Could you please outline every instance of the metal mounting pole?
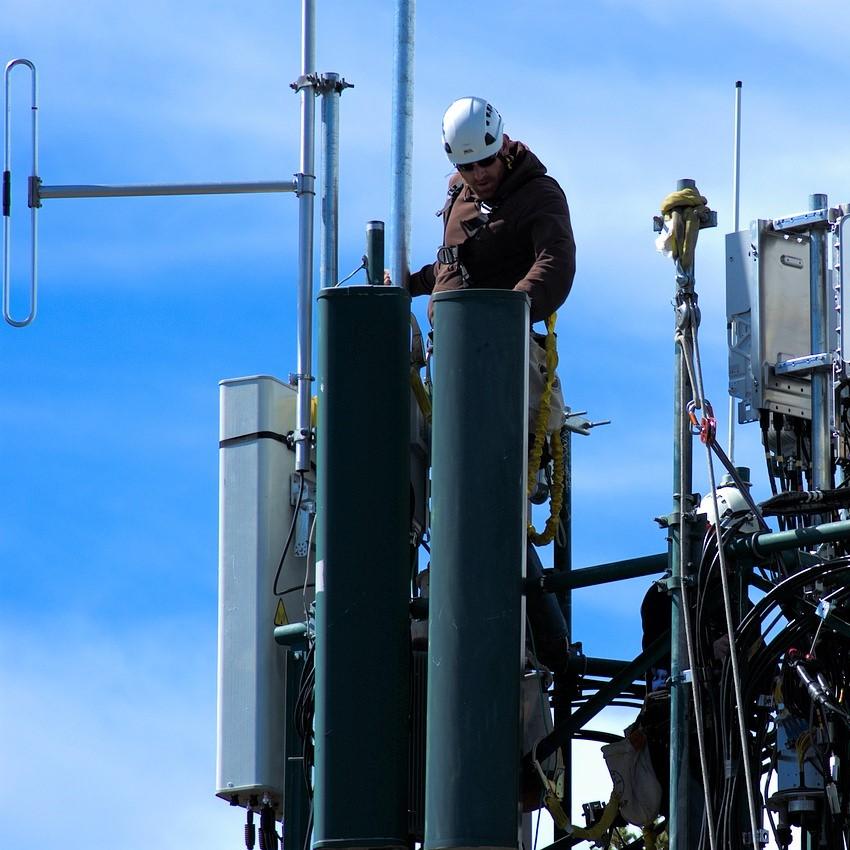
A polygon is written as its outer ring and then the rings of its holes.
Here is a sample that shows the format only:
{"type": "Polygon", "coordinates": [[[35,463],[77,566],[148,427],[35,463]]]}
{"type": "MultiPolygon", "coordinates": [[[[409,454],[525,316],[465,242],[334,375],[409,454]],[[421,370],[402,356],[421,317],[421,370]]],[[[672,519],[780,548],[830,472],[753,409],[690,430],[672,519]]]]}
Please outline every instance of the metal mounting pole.
{"type": "MultiPolygon", "coordinates": [[[[737,232],[739,228],[740,186],[740,155],[741,133],[741,104],[742,82],[737,80],[736,85],[735,103],[733,164],[732,233],[737,232]]],[[[728,426],[727,455],[734,464],[735,440],[735,430],[737,410],[737,400],[731,395],[728,402],[728,426]]]]}
{"type": "Polygon", "coordinates": [[[350,85],[336,73],[326,73],[321,76],[319,87],[322,98],[321,112],[322,128],[322,195],[321,214],[322,226],[320,271],[320,288],[334,287],[339,280],[338,269],[339,154],[339,103],[341,92],[350,85]]]}
{"type": "Polygon", "coordinates": [[[41,200],[68,198],[77,199],[119,197],[146,197],[219,194],[250,194],[296,192],[298,187],[295,180],[283,181],[221,182],[191,184],[135,184],[113,185],[90,184],[76,185],[44,185],[37,179],[32,190],[34,206],[41,206],[41,200]]]}
{"type": "MultiPolygon", "coordinates": [[[[553,563],[555,574],[566,580],[572,575],[571,516],[572,471],[571,456],[571,432],[565,425],[561,430],[560,436],[564,451],[563,462],[565,475],[563,501],[559,519],[563,538],[556,536],[553,555],[553,563]]],[[[554,725],[558,726],[569,721],[576,684],[575,669],[554,675],[554,725]]],[[[563,807],[571,823],[572,789],[572,739],[562,743],[561,750],[564,768],[564,781],[561,799],[563,807]]],[[[567,626],[568,642],[573,643],[572,612],[572,584],[557,592],[557,598],[567,626]]],[[[557,840],[567,833],[554,825],[554,836],[557,840]]],[[[569,416],[571,410],[567,407],[564,412],[569,416]]]]}
{"type": "Polygon", "coordinates": [[[373,220],[368,222],[366,228],[366,267],[368,283],[372,285],[381,285],[383,281],[385,252],[384,221],[373,220]]]}
{"type": "MultiPolygon", "coordinates": [[[[827,291],[828,227],[816,226],[811,228],[810,258],[811,353],[815,355],[827,353],[831,364],[831,353],[835,347],[829,335],[831,304],[827,291]]],[[[813,483],[815,489],[828,489],[832,487],[832,447],[830,417],[831,372],[830,366],[813,369],[811,377],[812,409],[812,455],[813,483]]],[[[812,194],[809,199],[809,210],[827,209],[828,203],[826,194],[812,194]]]]}
{"type": "Polygon", "coordinates": [[[396,43],[394,62],[394,81],[392,111],[393,118],[391,148],[391,159],[393,180],[390,217],[391,229],[390,263],[391,279],[395,284],[403,286],[409,269],[409,252],[411,225],[412,151],[414,58],[415,0],[398,0],[396,7],[395,30],[396,43]]]}
{"type": "Polygon", "coordinates": [[[296,471],[309,471],[311,462],[312,331],[313,261],[315,178],[314,154],[315,137],[315,0],[302,0],[302,65],[299,80],[294,84],[301,99],[301,126],[300,171],[296,176],[298,187],[296,191],[299,201],[299,275],[297,313],[297,370],[296,377],[297,397],[295,439],[296,471]]]}
{"type": "MultiPolygon", "coordinates": [[[[688,660],[684,618],[688,615],[683,606],[681,584],[685,579],[682,568],[687,554],[691,551],[689,536],[690,523],[683,518],[691,508],[690,499],[692,488],[692,440],[686,406],[694,396],[681,345],[675,345],[673,425],[673,506],[668,526],[669,568],[671,575],[671,595],[670,746],[670,806],[668,830],[670,850],[685,850],[689,849],[688,787],[690,772],[689,731],[689,691],[684,681],[688,660]]],[[[677,275],[677,324],[682,321],[698,321],[698,313],[690,307],[694,294],[694,277],[691,269],[677,275]]],[[[695,188],[695,181],[678,180],[677,189],[695,188]]]]}

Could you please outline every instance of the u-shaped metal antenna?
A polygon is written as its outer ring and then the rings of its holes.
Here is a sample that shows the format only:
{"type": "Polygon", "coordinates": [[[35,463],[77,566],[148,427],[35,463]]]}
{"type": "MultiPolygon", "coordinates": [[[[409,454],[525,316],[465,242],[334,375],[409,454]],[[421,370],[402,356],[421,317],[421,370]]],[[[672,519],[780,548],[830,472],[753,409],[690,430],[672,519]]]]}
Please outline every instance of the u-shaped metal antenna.
{"type": "Polygon", "coordinates": [[[2,197],[3,231],[3,283],[2,302],[3,316],[6,322],[15,327],[25,327],[35,319],[37,307],[37,212],[39,204],[37,195],[38,173],[38,106],[37,77],[35,65],[27,59],[20,58],[10,61],[5,67],[5,114],[4,163],[2,197]],[[32,169],[28,183],[29,193],[28,204],[31,210],[31,252],[29,312],[24,319],[15,319],[11,313],[11,266],[10,262],[11,248],[10,232],[11,228],[11,109],[10,76],[12,69],[20,64],[30,69],[32,81],[31,116],[32,169]]]}

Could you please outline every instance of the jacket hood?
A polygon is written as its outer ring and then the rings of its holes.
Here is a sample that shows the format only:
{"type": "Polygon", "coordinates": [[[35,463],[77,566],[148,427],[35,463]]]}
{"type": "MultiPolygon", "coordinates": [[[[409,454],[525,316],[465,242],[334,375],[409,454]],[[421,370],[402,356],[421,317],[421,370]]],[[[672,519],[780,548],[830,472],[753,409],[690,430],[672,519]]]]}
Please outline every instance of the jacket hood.
{"type": "Polygon", "coordinates": [[[511,194],[528,181],[547,174],[547,169],[534,153],[520,141],[511,141],[508,150],[508,157],[512,158],[512,167],[506,174],[505,178],[499,188],[496,197],[501,199],[511,194]]]}

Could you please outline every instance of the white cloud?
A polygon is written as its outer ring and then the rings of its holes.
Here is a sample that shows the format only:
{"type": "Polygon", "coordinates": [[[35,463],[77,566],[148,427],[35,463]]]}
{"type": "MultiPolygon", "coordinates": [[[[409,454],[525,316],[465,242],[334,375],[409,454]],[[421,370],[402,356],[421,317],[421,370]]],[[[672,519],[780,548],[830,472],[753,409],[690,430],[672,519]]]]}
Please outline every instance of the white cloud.
{"type": "Polygon", "coordinates": [[[0,844],[25,850],[39,850],[46,846],[118,846],[125,850],[177,850],[189,844],[225,850],[240,842],[241,820],[214,796],[214,643],[208,628],[191,621],[131,626],[134,614],[131,600],[122,618],[128,627],[104,631],[76,618],[55,617],[5,624],[0,639],[0,674],[3,694],[0,722],[5,767],[0,784],[0,844]]]}

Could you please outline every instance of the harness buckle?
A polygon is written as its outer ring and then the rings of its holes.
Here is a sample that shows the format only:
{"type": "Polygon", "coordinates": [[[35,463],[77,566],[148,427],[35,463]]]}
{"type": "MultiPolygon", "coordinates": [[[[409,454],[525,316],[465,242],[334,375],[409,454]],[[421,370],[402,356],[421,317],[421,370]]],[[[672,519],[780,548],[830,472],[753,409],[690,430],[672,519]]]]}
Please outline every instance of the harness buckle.
{"type": "Polygon", "coordinates": [[[459,257],[458,246],[441,246],[437,252],[437,259],[440,264],[447,265],[458,262],[459,257]]]}

